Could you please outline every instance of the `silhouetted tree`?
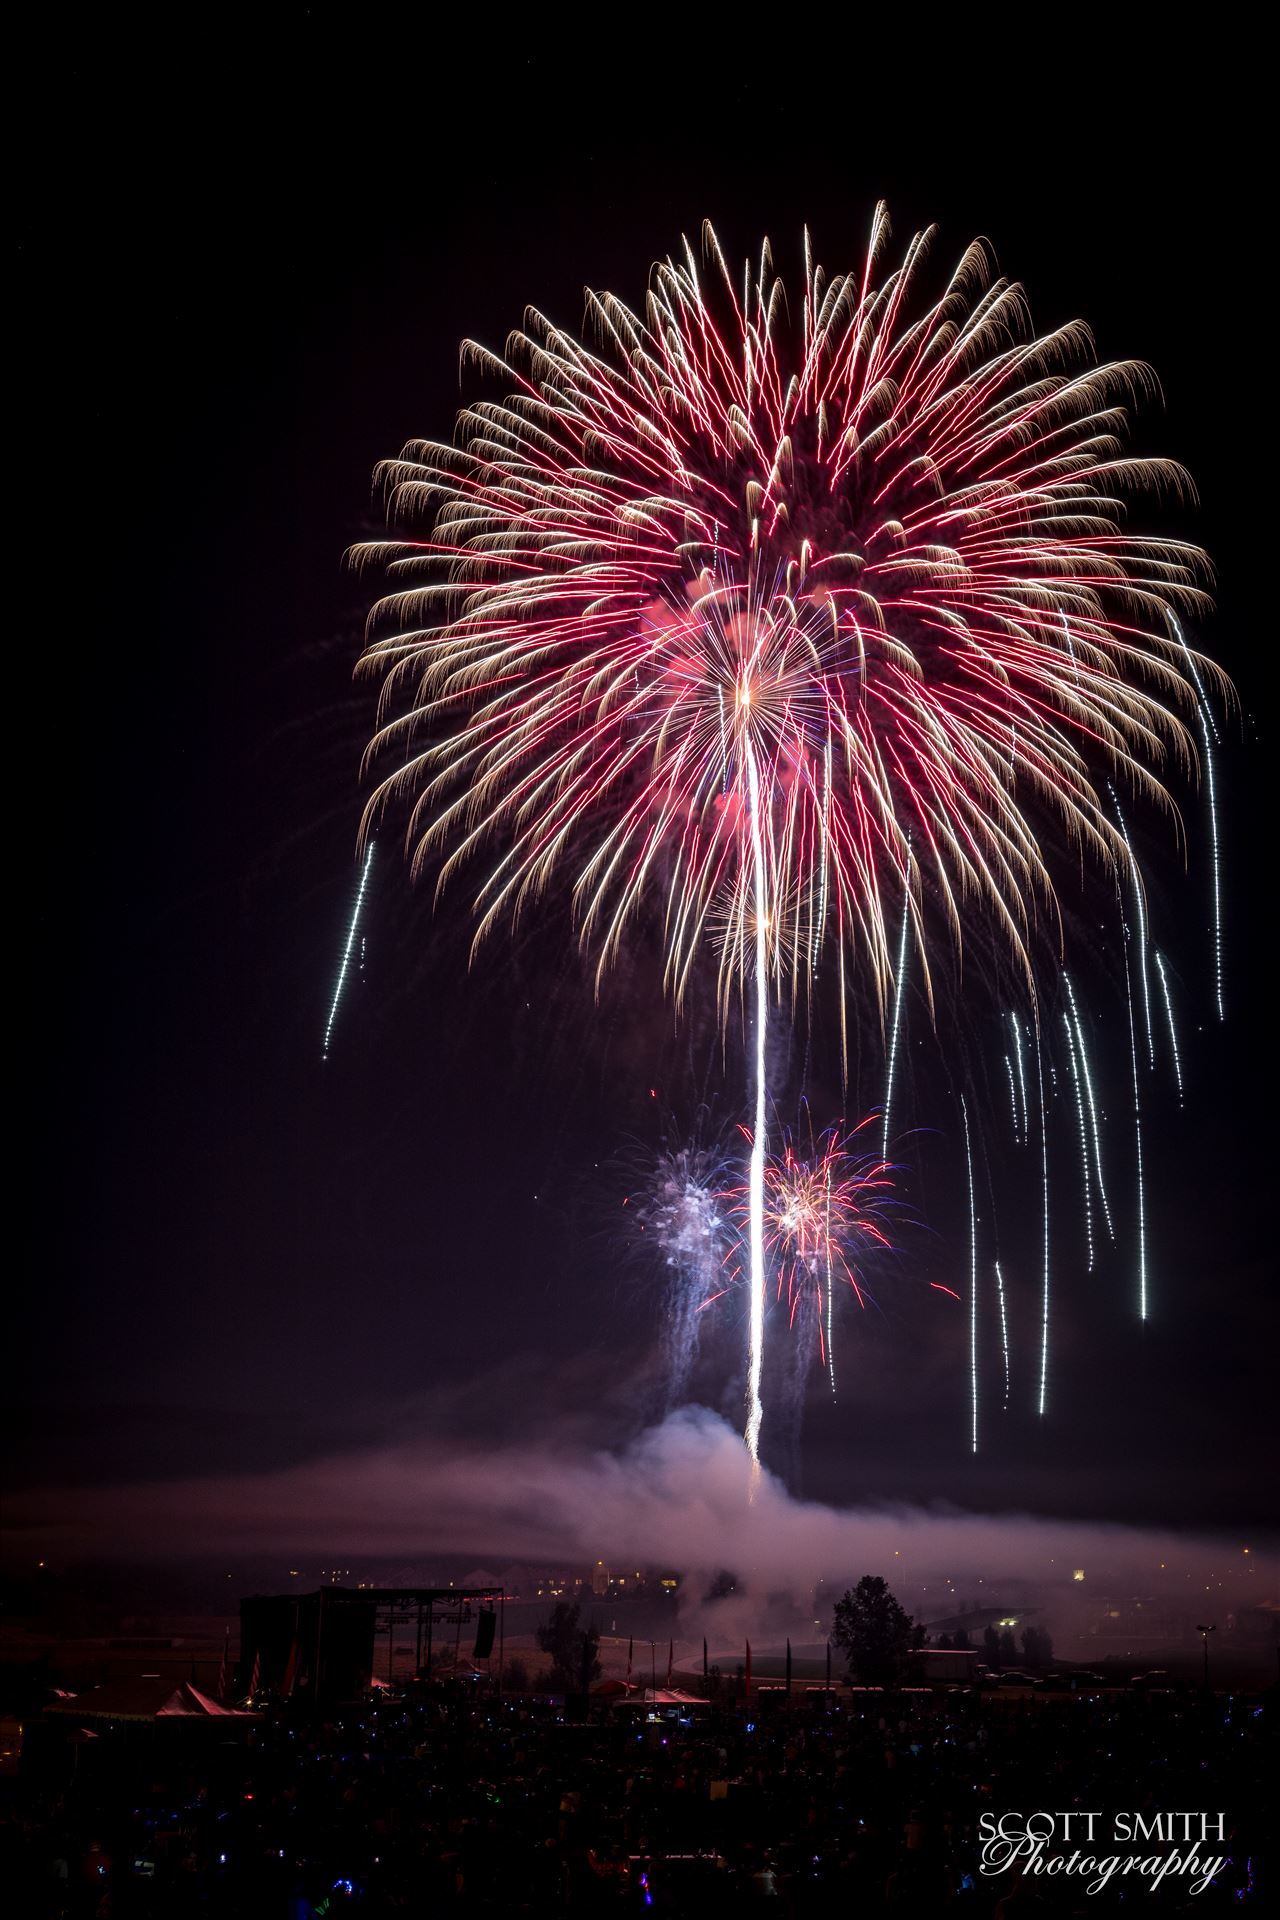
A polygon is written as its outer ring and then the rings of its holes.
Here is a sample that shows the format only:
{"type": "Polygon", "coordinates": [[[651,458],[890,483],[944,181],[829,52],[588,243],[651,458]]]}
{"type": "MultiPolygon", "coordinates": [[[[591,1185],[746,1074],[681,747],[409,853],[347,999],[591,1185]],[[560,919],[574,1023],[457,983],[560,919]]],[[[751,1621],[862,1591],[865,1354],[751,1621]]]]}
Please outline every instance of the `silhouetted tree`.
{"type": "Polygon", "coordinates": [[[1029,1625],[1022,1634],[1022,1643],[1024,1655],[1027,1665],[1034,1669],[1040,1669],[1048,1665],[1053,1656],[1052,1640],[1048,1631],[1029,1625]]]}
{"type": "Polygon", "coordinates": [[[942,1633],[939,1638],[937,1643],[939,1650],[950,1650],[953,1644],[952,1639],[949,1633],[942,1633]]]}
{"type": "Polygon", "coordinates": [[[598,1658],[599,1628],[594,1624],[584,1629],[580,1627],[581,1602],[560,1601],[556,1603],[546,1622],[535,1631],[539,1649],[551,1656],[550,1688],[557,1692],[586,1692],[602,1671],[598,1658]]]}
{"type": "Polygon", "coordinates": [[[1000,1633],[999,1648],[1000,1660],[1001,1664],[1013,1664],[1017,1658],[1017,1648],[1012,1630],[1006,1628],[1000,1633]]]}
{"type": "Polygon", "coordinates": [[[855,1676],[865,1684],[880,1685],[890,1684],[897,1678],[912,1641],[913,1622],[880,1577],[864,1576],[855,1588],[847,1591],[835,1605],[831,1638],[846,1656],[851,1677],[855,1676]]]}
{"type": "Polygon", "coordinates": [[[726,1569],[720,1569],[713,1578],[704,1597],[704,1602],[709,1603],[732,1596],[737,1591],[738,1581],[737,1575],[726,1569]]]}
{"type": "Polygon", "coordinates": [[[983,1643],[988,1665],[995,1667],[999,1666],[1001,1661],[999,1635],[994,1625],[988,1625],[984,1630],[983,1643]]]}
{"type": "Polygon", "coordinates": [[[960,1650],[972,1650],[972,1644],[968,1631],[962,1627],[954,1635],[953,1644],[954,1648],[960,1650]]]}

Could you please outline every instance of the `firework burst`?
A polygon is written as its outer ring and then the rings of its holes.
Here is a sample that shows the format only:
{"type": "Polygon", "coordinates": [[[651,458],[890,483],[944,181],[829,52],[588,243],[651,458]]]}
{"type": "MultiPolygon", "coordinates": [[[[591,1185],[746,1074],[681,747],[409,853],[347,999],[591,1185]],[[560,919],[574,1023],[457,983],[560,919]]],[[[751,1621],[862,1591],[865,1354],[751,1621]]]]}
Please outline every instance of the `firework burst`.
{"type": "Polygon", "coordinates": [[[669,1403],[680,1404],[698,1348],[701,1316],[731,1285],[725,1269],[737,1239],[725,1200],[729,1171],[725,1158],[714,1148],[694,1145],[666,1148],[648,1168],[638,1189],[627,1196],[628,1218],[633,1238],[648,1260],[658,1263],[665,1283],[663,1325],[669,1403]]]}
{"type": "MultiPolygon", "coordinates": [[[[766,1259],[778,1302],[784,1307],[789,1326],[815,1347],[835,1392],[834,1322],[836,1295],[848,1289],[861,1307],[867,1303],[861,1273],[864,1260],[875,1250],[888,1250],[891,1243],[886,1229],[893,1186],[893,1170],[883,1158],[851,1151],[852,1143],[870,1120],[847,1136],[836,1126],[799,1148],[789,1132],[784,1135],[781,1151],[769,1157],[764,1174],[764,1242],[766,1259]]],[[[745,1233],[750,1227],[749,1189],[739,1189],[731,1198],[736,1217],[745,1233]]]]}
{"type": "Polygon", "coordinates": [[[738,283],[707,228],[704,268],[691,248],[655,269],[643,318],[610,294],[589,294],[587,341],[532,313],[501,355],[468,349],[507,392],[464,408],[453,444],[415,440],[380,472],[397,538],[358,550],[389,568],[391,589],[374,610],[364,666],[384,682],[366,827],[401,802],[414,866],[434,865],[439,885],[480,856],[475,938],[562,884],[603,973],[643,901],[661,906],[668,982],[678,1002],[704,946],[714,952],[723,1011],[748,981],[754,1102],[748,1231],[751,1277],[747,1442],[758,1459],[765,1278],[766,1026],[777,1002],[803,994],[826,961],[836,968],[843,1023],[848,969],[858,962],[864,999],[883,1022],[909,921],[926,994],[940,945],[956,950],[975,915],[994,923],[1033,987],[1036,925],[1056,921],[1049,822],[1080,857],[1123,871],[1127,856],[1107,782],[1167,805],[1166,772],[1194,755],[1182,715],[1213,668],[1188,650],[1174,620],[1201,607],[1202,558],[1188,546],[1127,531],[1126,499],[1145,487],[1186,488],[1179,468],[1125,453],[1125,404],[1152,383],[1137,363],[1097,364],[1083,325],[1034,336],[1021,293],[974,243],[935,300],[921,293],[929,235],[915,236],[897,268],[882,268],[888,222],[878,210],[864,265],[829,279],[806,250],[800,299],[787,303],[767,246],[738,283]]]}

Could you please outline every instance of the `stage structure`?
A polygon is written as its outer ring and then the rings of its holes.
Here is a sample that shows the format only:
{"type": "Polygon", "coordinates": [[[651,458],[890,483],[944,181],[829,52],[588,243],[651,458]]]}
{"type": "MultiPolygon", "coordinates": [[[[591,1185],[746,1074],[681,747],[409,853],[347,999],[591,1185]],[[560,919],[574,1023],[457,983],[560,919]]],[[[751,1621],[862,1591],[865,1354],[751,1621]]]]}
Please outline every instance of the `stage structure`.
{"type": "Polygon", "coordinates": [[[323,1706],[357,1697],[372,1684],[397,1686],[442,1674],[485,1672],[501,1688],[505,1638],[505,1590],[500,1586],[347,1588],[333,1584],[311,1593],[245,1597],[240,1602],[240,1654],[233,1686],[237,1696],[262,1693],[323,1706]]]}

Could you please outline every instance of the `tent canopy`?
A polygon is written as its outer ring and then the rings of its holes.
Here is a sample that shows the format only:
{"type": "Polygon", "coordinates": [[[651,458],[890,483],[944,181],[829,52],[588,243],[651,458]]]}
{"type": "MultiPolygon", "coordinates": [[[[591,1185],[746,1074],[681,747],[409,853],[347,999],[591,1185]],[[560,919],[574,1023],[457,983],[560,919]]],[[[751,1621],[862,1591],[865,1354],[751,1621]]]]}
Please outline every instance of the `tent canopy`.
{"type": "Polygon", "coordinates": [[[187,1681],[176,1683],[171,1679],[143,1678],[111,1682],[75,1697],[58,1700],[45,1709],[48,1714],[77,1720],[90,1719],[153,1721],[163,1718],[200,1721],[257,1719],[256,1715],[219,1703],[187,1681]]]}
{"type": "Polygon", "coordinates": [[[672,1706],[705,1708],[710,1704],[706,1699],[672,1688],[645,1688],[635,1690],[623,1697],[619,1695],[617,1703],[623,1705],[657,1707],[672,1706]]]}

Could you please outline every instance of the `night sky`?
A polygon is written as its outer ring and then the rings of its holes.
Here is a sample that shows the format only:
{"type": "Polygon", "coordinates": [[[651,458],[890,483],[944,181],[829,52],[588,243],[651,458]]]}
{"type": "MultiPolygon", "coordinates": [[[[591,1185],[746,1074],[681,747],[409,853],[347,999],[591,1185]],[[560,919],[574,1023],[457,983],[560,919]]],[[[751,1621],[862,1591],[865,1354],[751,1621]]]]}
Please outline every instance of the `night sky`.
{"type": "MultiPolygon", "coordinates": [[[[1178,974],[1187,1106],[1161,1076],[1148,1125],[1154,1322],[1136,1328],[1126,1259],[1086,1277],[1074,1243],[1061,1253],[1051,1419],[1011,1412],[976,1462],[967,1453],[966,1325],[923,1282],[963,1269],[964,1217],[955,1137],[927,1136],[902,1260],[876,1287],[882,1311],[844,1321],[840,1406],[814,1392],[799,1445],[778,1437],[773,1461],[805,1495],[1231,1528],[1266,1518],[1266,1368],[1274,1332],[1267,844],[1257,545],[1239,503],[1257,423],[1247,363],[1270,353],[1257,259],[1250,102],[1219,52],[1088,41],[982,58],[974,49],[919,79],[916,48],[792,46],[730,59],[708,42],[642,45],[623,80],[589,50],[461,48],[384,26],[338,31],[287,7],[263,39],[208,15],[208,38],[161,46],[98,34],[33,62],[23,199],[14,217],[20,345],[10,364],[22,512],[14,752],[11,1022],[27,1072],[12,1123],[25,1148],[16,1202],[27,1225],[6,1405],[17,1484],[52,1488],[259,1469],[446,1429],[456,1442],[556,1433],[620,1443],[654,1411],[653,1294],[618,1236],[626,1141],[655,1142],[663,1103],[684,1109],[715,1056],[705,1012],[677,1032],[641,940],[598,1008],[562,923],[494,944],[469,975],[463,892],[434,915],[384,837],[369,901],[364,959],[322,1065],[321,1037],[354,888],[360,762],[374,695],[351,680],[369,588],[342,567],[344,548],[377,527],[370,472],[412,434],[447,437],[459,398],[457,344],[468,333],[497,347],[527,303],[576,326],[586,282],[640,304],[649,263],[710,215],[734,259],[768,233],[789,270],[806,221],[831,268],[859,258],[876,198],[889,200],[896,244],[937,220],[939,271],[978,233],[1027,287],[1038,327],[1086,316],[1105,356],[1140,355],[1159,371],[1165,407],[1143,410],[1137,444],[1184,461],[1201,489],[1199,510],[1146,509],[1212,552],[1219,610],[1199,639],[1234,675],[1242,700],[1222,757],[1228,1025],[1212,1024],[1205,809],[1189,794],[1190,871],[1171,840],[1151,863],[1154,916],[1178,974]]],[[[703,1397],[737,1419],[730,1327],[697,1382],[703,1397]]],[[[1034,1236],[1034,1183],[1005,1168],[1002,1227],[1034,1236]]],[[[1120,1101],[1122,1006],[1099,974],[1091,1000],[1116,1045],[1107,1069],[1120,1101]]],[[[916,1122],[955,1127],[923,1066],[916,1122]]],[[[829,1064],[814,1098],[834,1120],[839,1087],[829,1064]]],[[[1073,1164],[1065,1147],[1054,1178],[1074,1212],[1073,1164]]],[[[1010,1152],[993,1095],[990,1154],[1010,1152]]],[[[1031,1357],[1024,1346],[1016,1393],[1031,1401],[1031,1357]]],[[[733,1050],[720,1084],[735,1114],[733,1050]]]]}

